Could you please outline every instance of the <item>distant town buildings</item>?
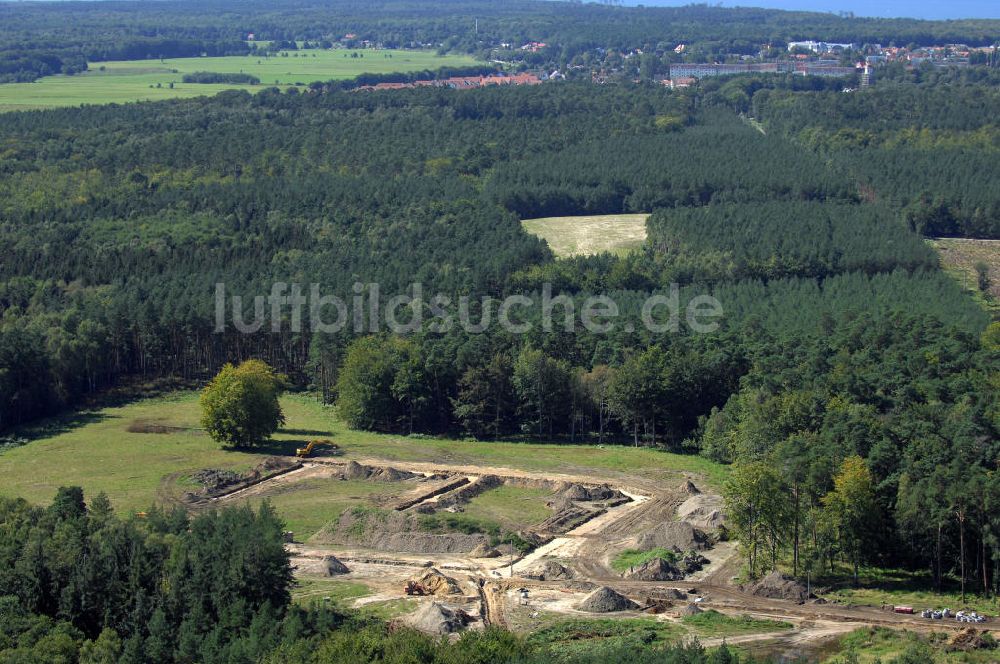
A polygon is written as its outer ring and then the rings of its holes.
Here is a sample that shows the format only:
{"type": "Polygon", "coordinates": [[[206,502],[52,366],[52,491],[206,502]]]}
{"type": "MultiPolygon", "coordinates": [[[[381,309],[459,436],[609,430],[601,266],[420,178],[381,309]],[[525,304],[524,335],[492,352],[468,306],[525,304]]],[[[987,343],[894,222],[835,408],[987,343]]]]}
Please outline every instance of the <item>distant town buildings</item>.
{"type": "Polygon", "coordinates": [[[790,73],[803,75],[826,76],[848,76],[856,73],[856,67],[845,67],[821,62],[801,61],[779,62],[724,64],[675,64],[670,66],[670,79],[698,78],[745,73],[790,73]]]}
{"type": "Polygon", "coordinates": [[[855,50],[857,45],[849,43],[837,43],[817,41],[795,41],[788,43],[788,50],[791,51],[798,49],[805,49],[817,54],[826,53],[831,53],[839,51],[855,50]]]}

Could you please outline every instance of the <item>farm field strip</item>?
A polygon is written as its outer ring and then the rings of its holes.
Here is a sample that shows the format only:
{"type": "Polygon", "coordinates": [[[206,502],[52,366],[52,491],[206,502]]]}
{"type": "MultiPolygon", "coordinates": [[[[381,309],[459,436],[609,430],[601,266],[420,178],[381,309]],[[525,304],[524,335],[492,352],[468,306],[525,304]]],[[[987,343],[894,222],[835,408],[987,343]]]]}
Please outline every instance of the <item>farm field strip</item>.
{"type": "Polygon", "coordinates": [[[449,66],[467,66],[477,64],[472,57],[456,55],[438,55],[430,51],[376,50],[353,51],[343,50],[302,50],[295,55],[263,57],[258,55],[99,62],[91,63],[87,72],[71,76],[61,75],[45,77],[31,83],[0,84],[0,111],[92,104],[123,103],[213,95],[225,90],[242,89],[254,92],[269,86],[307,85],[311,82],[353,78],[364,73],[412,72],[449,66]],[[205,71],[219,73],[246,73],[260,78],[260,85],[182,83],[183,74],[205,71]],[[350,57],[353,52],[365,57],[350,57]]]}

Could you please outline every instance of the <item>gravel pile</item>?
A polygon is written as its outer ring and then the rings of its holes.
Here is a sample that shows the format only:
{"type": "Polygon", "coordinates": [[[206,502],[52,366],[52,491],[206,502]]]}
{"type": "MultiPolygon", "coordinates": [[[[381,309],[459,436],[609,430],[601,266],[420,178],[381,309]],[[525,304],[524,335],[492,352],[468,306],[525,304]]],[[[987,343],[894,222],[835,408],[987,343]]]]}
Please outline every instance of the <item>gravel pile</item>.
{"type": "Polygon", "coordinates": [[[589,595],[579,606],[579,610],[596,613],[607,613],[640,609],[639,605],[631,600],[610,588],[606,587],[601,587],[589,595]]]}
{"type": "Polygon", "coordinates": [[[745,590],[751,594],[760,597],[788,600],[799,602],[805,602],[808,598],[808,594],[804,586],[778,572],[774,571],[756,582],[748,586],[745,590]]]}
{"type": "Polygon", "coordinates": [[[457,632],[464,628],[471,620],[470,616],[464,611],[458,608],[451,608],[437,602],[432,602],[425,605],[402,621],[409,626],[420,631],[431,634],[444,635],[457,632]]]}

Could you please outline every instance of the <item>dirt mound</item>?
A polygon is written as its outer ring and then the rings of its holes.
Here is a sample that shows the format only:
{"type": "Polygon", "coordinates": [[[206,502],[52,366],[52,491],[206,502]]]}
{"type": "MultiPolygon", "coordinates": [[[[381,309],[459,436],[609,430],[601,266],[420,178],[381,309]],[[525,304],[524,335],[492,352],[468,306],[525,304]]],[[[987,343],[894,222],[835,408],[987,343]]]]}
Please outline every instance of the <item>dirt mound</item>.
{"type": "Polygon", "coordinates": [[[676,510],[677,516],[683,521],[701,529],[713,530],[725,524],[725,516],[723,512],[723,501],[721,496],[698,493],[685,500],[676,510]]]}
{"type": "Polygon", "coordinates": [[[415,472],[402,471],[392,467],[375,467],[365,466],[354,461],[350,461],[344,468],[341,474],[341,477],[348,480],[365,480],[379,482],[398,482],[414,478],[418,476],[415,472]]]}
{"type": "Polygon", "coordinates": [[[579,606],[579,610],[596,613],[604,613],[615,612],[640,609],[639,605],[631,600],[610,588],[606,587],[601,587],[589,595],[584,600],[579,606]]]}
{"type": "Polygon", "coordinates": [[[638,540],[638,547],[645,550],[661,547],[680,552],[704,549],[708,547],[708,539],[703,532],[695,528],[692,524],[681,521],[667,521],[640,536],[638,540]]]}
{"type": "Polygon", "coordinates": [[[668,599],[687,600],[688,593],[682,590],[675,588],[666,588],[658,591],[659,595],[668,599]]]}
{"type": "Polygon", "coordinates": [[[642,609],[644,613],[655,615],[659,615],[667,612],[674,605],[669,600],[654,599],[649,601],[642,609]]]}
{"type": "Polygon", "coordinates": [[[776,571],[775,571],[743,589],[751,594],[760,597],[788,600],[804,603],[808,598],[808,594],[804,586],[776,571]]]}
{"type": "Polygon", "coordinates": [[[436,501],[437,507],[441,508],[462,505],[468,502],[477,496],[485,492],[503,485],[505,481],[501,477],[487,474],[479,477],[473,481],[465,484],[451,491],[442,494],[436,501]]]}
{"type": "Polygon", "coordinates": [[[426,570],[421,574],[410,578],[408,583],[423,590],[423,594],[436,595],[448,595],[463,594],[456,580],[445,575],[435,568],[431,567],[426,570]]]}
{"type": "Polygon", "coordinates": [[[683,556],[678,563],[679,569],[685,574],[690,574],[702,570],[704,566],[710,563],[709,559],[703,556],[696,551],[688,551],[683,556]]]}
{"type": "Polygon", "coordinates": [[[526,578],[542,581],[563,580],[569,580],[575,577],[574,572],[569,568],[554,560],[548,560],[545,563],[534,568],[525,573],[526,578]]]}
{"type": "Polygon", "coordinates": [[[437,602],[431,602],[405,618],[402,622],[415,629],[429,634],[446,635],[460,631],[471,621],[471,617],[464,611],[458,608],[451,608],[437,602]]]}
{"type": "Polygon", "coordinates": [[[638,567],[624,574],[626,579],[638,581],[668,581],[679,580],[683,578],[684,574],[678,567],[669,561],[662,558],[654,558],[647,561],[638,567]]]}
{"type": "Polygon", "coordinates": [[[322,567],[323,573],[327,576],[333,576],[350,573],[350,571],[343,562],[332,555],[323,556],[322,563],[322,567]]]}
{"type": "Polygon", "coordinates": [[[622,492],[606,484],[591,486],[573,483],[558,491],[554,500],[567,500],[577,502],[591,502],[614,501],[628,498],[622,492]]]}
{"type": "Polygon", "coordinates": [[[496,558],[501,555],[500,551],[485,542],[482,542],[469,553],[470,557],[477,558],[496,558]]]}
{"type": "Polygon", "coordinates": [[[968,651],[984,649],[991,649],[996,647],[996,641],[990,637],[988,631],[980,631],[973,627],[967,627],[953,637],[946,648],[950,651],[968,651]]]}
{"type": "Polygon", "coordinates": [[[678,613],[680,617],[697,615],[703,612],[697,605],[693,604],[689,604],[682,608],[678,613]]]}
{"type": "Polygon", "coordinates": [[[242,483],[245,479],[244,475],[231,470],[213,469],[202,469],[191,474],[189,478],[193,481],[201,485],[207,493],[215,492],[227,487],[242,483]]]}

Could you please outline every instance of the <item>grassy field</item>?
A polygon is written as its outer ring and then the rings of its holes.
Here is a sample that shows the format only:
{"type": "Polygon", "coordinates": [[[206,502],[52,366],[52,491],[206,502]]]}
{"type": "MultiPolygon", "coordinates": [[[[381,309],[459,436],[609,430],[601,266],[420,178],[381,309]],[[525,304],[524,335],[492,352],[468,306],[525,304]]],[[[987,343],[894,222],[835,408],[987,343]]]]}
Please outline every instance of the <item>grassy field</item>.
{"type": "MultiPolygon", "coordinates": [[[[308,605],[314,602],[329,602],[345,608],[352,606],[354,600],[372,595],[372,590],[365,584],[349,580],[317,577],[306,577],[298,576],[292,591],[293,602],[302,605],[308,605]]],[[[376,617],[386,620],[398,617],[410,612],[417,606],[414,600],[401,598],[393,600],[370,601],[355,609],[362,615],[376,617]]]]}
{"type": "Polygon", "coordinates": [[[835,655],[823,660],[827,664],[874,664],[878,662],[904,661],[909,662],[933,662],[937,664],[961,663],[966,664],[994,664],[1000,660],[998,651],[989,649],[968,652],[956,651],[948,652],[948,635],[942,633],[919,635],[914,633],[871,627],[857,630],[846,635],[839,640],[839,652],[835,655]]]}
{"type": "Polygon", "coordinates": [[[731,616],[712,610],[708,610],[698,614],[683,617],[681,621],[686,626],[694,630],[698,636],[707,638],[732,636],[746,634],[755,634],[765,632],[790,630],[794,626],[788,622],[765,619],[760,619],[745,615],[741,616],[731,616]]]}
{"type": "Polygon", "coordinates": [[[650,645],[676,641],[685,634],[683,628],[676,623],[644,618],[578,618],[568,619],[558,614],[542,612],[533,621],[528,641],[549,647],[559,656],[568,658],[585,654],[589,655],[588,661],[601,661],[597,656],[603,647],[620,646],[646,647],[650,645]]]}
{"type": "Polygon", "coordinates": [[[522,225],[527,232],[544,239],[559,258],[577,255],[590,255],[605,252],[620,254],[635,250],[640,247],[646,238],[645,222],[648,214],[626,214],[624,215],[610,215],[567,217],[555,217],[523,220],[522,225]]]}
{"type": "Polygon", "coordinates": [[[553,514],[544,502],[553,494],[550,490],[508,486],[502,486],[478,495],[462,506],[464,515],[479,519],[491,519],[507,530],[520,530],[540,523],[553,514]]]}
{"type": "MultiPolygon", "coordinates": [[[[281,491],[269,495],[268,499],[275,506],[286,522],[286,527],[294,533],[297,540],[304,541],[316,533],[326,524],[339,518],[344,509],[360,504],[371,504],[373,498],[396,494],[405,489],[394,483],[381,483],[358,480],[340,480],[325,478],[312,478],[284,487],[281,491]]],[[[254,499],[254,503],[262,502],[262,499],[254,499]]]]}
{"type": "Polygon", "coordinates": [[[355,51],[337,50],[309,50],[266,58],[256,55],[90,63],[88,71],[79,75],[46,77],[31,83],[0,84],[0,111],[88,104],[119,103],[210,95],[229,89],[260,90],[267,86],[307,85],[314,81],[352,78],[364,73],[408,72],[452,66],[476,65],[474,58],[458,55],[440,56],[430,51],[370,50],[357,51],[359,58],[349,57],[355,51]],[[182,82],[183,74],[202,71],[221,73],[246,73],[260,78],[261,84],[257,86],[222,84],[187,84],[182,82]]]}
{"type": "MultiPolygon", "coordinates": [[[[191,489],[182,478],[194,471],[205,468],[247,470],[272,453],[288,455],[310,438],[332,438],[343,450],[345,459],[381,458],[391,460],[506,467],[569,474],[599,471],[606,476],[639,477],[654,481],[679,482],[681,471],[701,475],[708,486],[719,486],[725,476],[725,468],[703,458],[639,448],[466,441],[419,437],[402,437],[350,431],[332,413],[309,395],[286,395],[282,401],[288,423],[268,446],[249,452],[223,450],[198,428],[199,410],[197,393],[188,391],[118,407],[110,407],[53,421],[14,434],[31,442],[0,452],[0,495],[21,496],[35,503],[47,503],[61,485],[80,485],[90,496],[104,490],[119,510],[141,510],[191,489]],[[137,433],[155,423],[167,433],[137,433]]],[[[371,494],[338,482],[307,484],[302,488],[272,498],[293,524],[305,533],[316,528],[334,512],[353,502],[362,502],[371,494]],[[321,512],[316,510],[317,503],[330,502],[321,512]]],[[[497,502],[523,506],[523,492],[485,496],[474,509],[497,509],[497,502]]]]}
{"type": "Polygon", "coordinates": [[[995,317],[1000,316],[1000,240],[982,240],[951,238],[928,240],[928,242],[939,252],[943,269],[959,281],[985,308],[993,313],[995,317]],[[987,297],[978,289],[976,263],[984,263],[988,266],[991,283],[987,297]]]}

